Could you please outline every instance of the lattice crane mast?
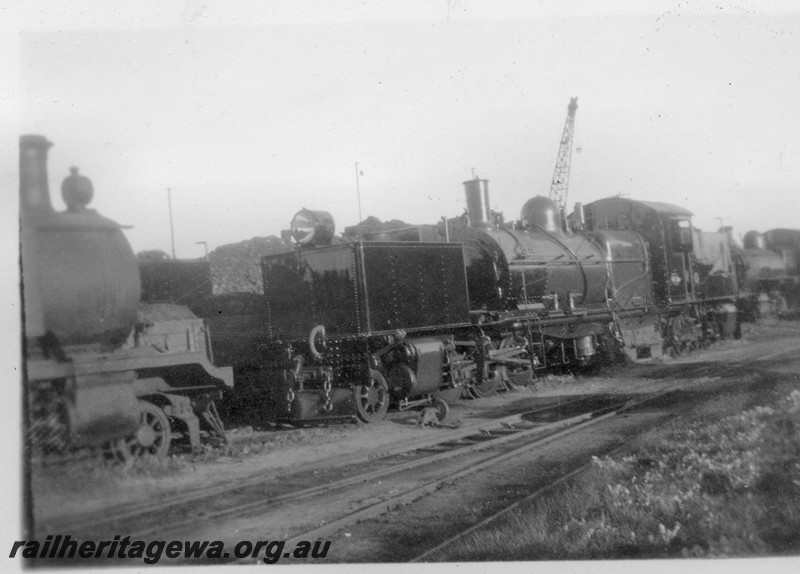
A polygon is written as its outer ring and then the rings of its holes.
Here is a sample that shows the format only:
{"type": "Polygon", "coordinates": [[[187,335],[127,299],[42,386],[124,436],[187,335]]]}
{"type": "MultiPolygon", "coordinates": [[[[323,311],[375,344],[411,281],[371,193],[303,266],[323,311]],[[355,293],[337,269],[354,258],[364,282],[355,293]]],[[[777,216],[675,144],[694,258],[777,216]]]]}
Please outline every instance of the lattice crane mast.
{"type": "Polygon", "coordinates": [[[566,205],[567,199],[574,128],[575,115],[577,108],[577,97],[573,97],[570,101],[568,108],[568,113],[563,132],[549,195],[550,199],[554,200],[562,210],[566,210],[566,205]]]}

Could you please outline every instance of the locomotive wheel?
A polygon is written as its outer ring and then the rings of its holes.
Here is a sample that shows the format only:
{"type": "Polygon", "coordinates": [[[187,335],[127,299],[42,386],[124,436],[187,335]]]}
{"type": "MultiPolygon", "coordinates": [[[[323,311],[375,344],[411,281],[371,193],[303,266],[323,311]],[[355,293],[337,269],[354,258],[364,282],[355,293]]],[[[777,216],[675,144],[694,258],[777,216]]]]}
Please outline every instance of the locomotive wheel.
{"type": "MultiPolygon", "coordinates": [[[[527,384],[533,381],[534,377],[533,367],[529,364],[508,365],[504,366],[502,372],[498,373],[501,382],[505,379],[510,381],[514,387],[520,384],[527,384]]],[[[503,339],[500,344],[500,349],[506,349],[519,346],[519,343],[511,336],[503,339]]],[[[531,356],[527,349],[516,355],[516,358],[527,361],[531,361],[531,356]]]]}
{"type": "Polygon", "coordinates": [[[683,321],[679,315],[668,320],[666,336],[664,339],[664,351],[668,353],[670,357],[675,358],[681,356],[685,350],[685,343],[680,338],[680,334],[683,328],[683,321]]]}
{"type": "Polygon", "coordinates": [[[381,373],[373,369],[370,372],[370,382],[366,385],[357,385],[354,390],[355,400],[358,417],[364,422],[369,423],[381,420],[385,417],[389,404],[389,391],[387,382],[381,373]]]}
{"type": "Polygon", "coordinates": [[[59,400],[43,405],[36,405],[31,416],[31,422],[26,434],[34,459],[47,454],[63,454],[69,449],[69,416],[64,404],[59,400]]]}
{"type": "Polygon", "coordinates": [[[139,428],[133,436],[127,438],[119,448],[123,448],[125,452],[121,453],[123,458],[136,457],[150,455],[159,458],[165,456],[169,451],[172,438],[169,419],[161,408],[147,401],[140,400],[138,404],[140,409],[140,419],[139,428]]]}
{"type": "Polygon", "coordinates": [[[439,422],[443,422],[449,414],[449,406],[444,400],[439,397],[434,395],[432,398],[431,406],[436,409],[436,415],[439,422]]]}
{"type": "Polygon", "coordinates": [[[503,375],[500,370],[495,370],[490,372],[488,376],[482,382],[471,385],[470,390],[475,398],[481,398],[495,395],[499,389],[502,383],[503,375]]]}

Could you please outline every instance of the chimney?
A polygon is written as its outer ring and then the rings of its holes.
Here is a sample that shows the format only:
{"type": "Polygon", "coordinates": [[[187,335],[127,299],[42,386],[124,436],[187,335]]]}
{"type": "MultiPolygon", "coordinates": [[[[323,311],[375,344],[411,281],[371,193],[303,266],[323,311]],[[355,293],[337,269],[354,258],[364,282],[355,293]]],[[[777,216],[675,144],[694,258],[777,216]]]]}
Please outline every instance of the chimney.
{"type": "Polygon", "coordinates": [[[53,213],[49,190],[47,170],[47,157],[48,149],[53,145],[44,136],[36,135],[22,135],[20,139],[20,209],[23,219],[28,216],[36,214],[46,214],[53,213]]]}
{"type": "Polygon", "coordinates": [[[482,179],[476,178],[464,182],[465,191],[467,206],[467,211],[471,227],[487,228],[492,227],[490,209],[488,185],[488,180],[482,179]]]}

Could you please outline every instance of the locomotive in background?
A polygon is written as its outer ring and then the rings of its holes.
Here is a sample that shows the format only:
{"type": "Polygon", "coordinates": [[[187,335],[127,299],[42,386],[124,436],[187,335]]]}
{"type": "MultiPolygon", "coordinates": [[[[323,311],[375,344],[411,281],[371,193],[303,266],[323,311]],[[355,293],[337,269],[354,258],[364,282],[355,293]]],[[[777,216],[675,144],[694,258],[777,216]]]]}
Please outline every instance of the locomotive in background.
{"type": "Polygon", "coordinates": [[[26,409],[26,437],[34,448],[45,452],[75,447],[111,445],[120,456],[143,453],[166,455],[173,438],[183,437],[193,447],[199,446],[201,425],[218,434],[224,433],[213,403],[223,389],[232,385],[232,369],[215,367],[209,359],[209,347],[203,323],[185,307],[142,304],[138,264],[120,226],[87,207],[93,196],[92,183],[74,168],[61,187],[67,211],[55,212],[50,199],[47,171],[47,151],[52,144],[41,136],[29,135],[20,138],[20,235],[23,314],[23,380],[26,409]]]}
{"type": "Polygon", "coordinates": [[[749,320],[765,315],[774,315],[787,318],[800,316],[800,230],[784,229],[773,229],[762,234],[756,231],[750,231],[745,234],[742,248],[735,248],[734,255],[740,263],[741,303],[740,307],[749,320]]]}

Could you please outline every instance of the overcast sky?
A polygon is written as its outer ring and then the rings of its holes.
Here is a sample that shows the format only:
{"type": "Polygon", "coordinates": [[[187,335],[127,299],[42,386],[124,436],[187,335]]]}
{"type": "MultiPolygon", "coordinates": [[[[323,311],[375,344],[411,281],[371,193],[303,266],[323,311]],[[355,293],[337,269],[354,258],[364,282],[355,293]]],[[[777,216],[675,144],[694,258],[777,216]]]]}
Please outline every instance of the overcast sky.
{"type": "Polygon", "coordinates": [[[595,3],[446,1],[347,3],[337,12],[309,0],[293,4],[245,2],[232,11],[215,2],[190,1],[167,9],[159,2],[111,10],[105,2],[87,3],[83,11],[53,3],[40,10],[23,8],[25,31],[19,36],[20,132],[45,134],[55,144],[50,153],[51,192],[60,207],[60,182],[74,164],[95,183],[95,209],[133,228],[128,234],[135,250],[170,248],[167,188],[171,188],[177,257],[200,257],[204,240],[209,247],[280,232],[301,207],[331,211],[340,230],[358,221],[355,162],[360,162],[362,214],[423,224],[464,211],[462,182],[475,173],[490,180],[492,207],[515,219],[528,197],[548,193],[570,96],[579,97],[568,204],[620,193],[637,199],[669,201],[694,211],[699,228],[717,228],[716,216],[742,234],[750,228],[799,227],[800,166],[800,12],[782,12],[778,3],[722,2],[706,9],[693,2],[595,3]]]}
{"type": "MultiPolygon", "coordinates": [[[[73,164],[94,181],[96,210],[134,228],[127,233],[135,250],[171,248],[166,188],[171,187],[178,257],[200,257],[204,240],[210,247],[281,232],[300,207],[326,209],[336,217],[339,230],[358,221],[354,162],[361,164],[362,214],[423,224],[464,210],[462,182],[475,173],[489,180],[493,206],[513,220],[528,197],[548,193],[569,98],[579,97],[569,202],[588,202],[613,194],[676,203],[694,211],[699,228],[716,229],[719,217],[737,233],[800,225],[800,5],[790,1],[642,2],[467,0],[298,1],[80,1],[30,0],[0,5],[0,180],[16,199],[19,133],[41,133],[55,143],[50,153],[50,189],[59,210],[61,181],[73,164]]],[[[12,198],[0,212],[3,269],[18,268],[16,204],[12,198]]],[[[20,461],[16,429],[21,401],[12,394],[3,403],[6,460],[20,461]]],[[[19,324],[18,278],[14,272],[0,275],[0,290],[10,302],[0,314],[4,326],[19,324]]],[[[19,329],[6,329],[2,359],[8,382],[19,379],[19,329]]],[[[12,461],[0,475],[7,492],[17,492],[20,474],[12,461]]],[[[19,517],[17,496],[0,497],[0,514],[19,517]]],[[[0,526],[3,541],[18,537],[14,518],[0,526]]]]}

